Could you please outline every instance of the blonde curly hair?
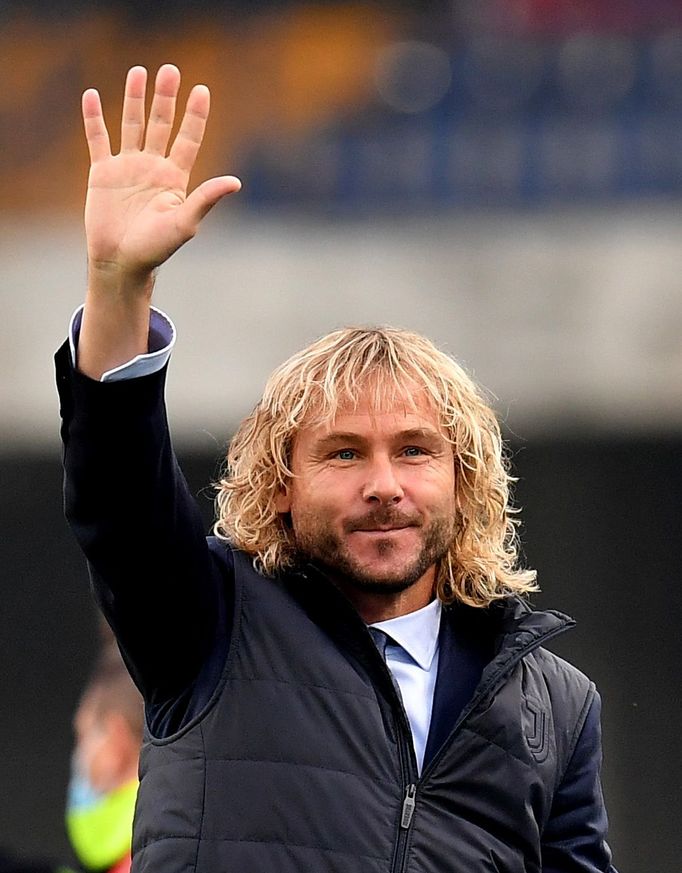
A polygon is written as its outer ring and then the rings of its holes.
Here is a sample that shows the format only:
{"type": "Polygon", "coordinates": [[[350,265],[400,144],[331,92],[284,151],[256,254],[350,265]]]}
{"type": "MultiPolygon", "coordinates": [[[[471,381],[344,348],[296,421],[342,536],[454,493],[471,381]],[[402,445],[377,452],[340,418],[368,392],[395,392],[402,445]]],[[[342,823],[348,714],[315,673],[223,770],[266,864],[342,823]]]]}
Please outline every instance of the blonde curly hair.
{"type": "Polygon", "coordinates": [[[244,419],[230,443],[223,472],[217,483],[215,535],[252,555],[257,569],[268,576],[295,566],[298,555],[293,531],[276,507],[276,499],[293,475],[290,464],[293,441],[299,429],[333,419],[338,409],[368,398],[378,411],[401,405],[414,408],[419,399],[426,400],[435,411],[453,449],[457,517],[453,542],[438,567],[436,587],[439,599],[446,604],[457,601],[481,608],[505,596],[538,591],[534,571],[518,567],[518,521],[510,501],[510,488],[515,479],[509,474],[509,462],[496,416],[480,390],[456,362],[422,335],[395,328],[347,328],[332,332],[291,357],[273,372],[255,409],[244,419]]]}

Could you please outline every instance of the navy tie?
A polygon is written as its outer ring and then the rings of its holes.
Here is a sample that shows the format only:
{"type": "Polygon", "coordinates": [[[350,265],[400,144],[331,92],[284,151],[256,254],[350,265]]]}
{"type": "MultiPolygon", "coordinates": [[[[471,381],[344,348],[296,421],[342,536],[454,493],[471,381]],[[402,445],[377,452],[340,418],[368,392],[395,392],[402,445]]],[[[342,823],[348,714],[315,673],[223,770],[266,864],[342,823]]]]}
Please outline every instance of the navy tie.
{"type": "Polygon", "coordinates": [[[399,645],[394,639],[381,629],[369,626],[368,630],[384,662],[386,662],[391,680],[400,700],[402,701],[402,694],[398,683],[386,660],[386,648],[389,642],[395,645],[399,645]]]}
{"type": "Polygon", "coordinates": [[[386,660],[386,647],[390,637],[382,630],[371,626],[367,628],[376,646],[384,661],[386,660]]]}

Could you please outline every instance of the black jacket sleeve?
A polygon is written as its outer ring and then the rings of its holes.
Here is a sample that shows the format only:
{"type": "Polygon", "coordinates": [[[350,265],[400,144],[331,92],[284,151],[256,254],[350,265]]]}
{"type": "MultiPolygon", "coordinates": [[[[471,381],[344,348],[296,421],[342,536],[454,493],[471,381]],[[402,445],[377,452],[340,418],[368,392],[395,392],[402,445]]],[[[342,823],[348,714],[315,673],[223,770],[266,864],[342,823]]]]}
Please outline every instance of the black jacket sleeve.
{"type": "Polygon", "coordinates": [[[169,434],[164,401],[165,371],[126,381],[102,383],[90,379],[74,369],[66,342],[55,355],[62,424],[65,516],[88,562],[95,598],[116,636],[126,664],[148,705],[163,707],[193,687],[214,647],[217,623],[224,617],[224,580],[209,553],[202,518],[176,461],[169,434]]]}
{"type": "Polygon", "coordinates": [[[606,838],[608,823],[602,791],[600,775],[602,756],[601,731],[601,702],[596,692],[562,781],[554,797],[550,818],[544,830],[542,840],[542,873],[617,873],[611,862],[611,854],[606,838]]]}

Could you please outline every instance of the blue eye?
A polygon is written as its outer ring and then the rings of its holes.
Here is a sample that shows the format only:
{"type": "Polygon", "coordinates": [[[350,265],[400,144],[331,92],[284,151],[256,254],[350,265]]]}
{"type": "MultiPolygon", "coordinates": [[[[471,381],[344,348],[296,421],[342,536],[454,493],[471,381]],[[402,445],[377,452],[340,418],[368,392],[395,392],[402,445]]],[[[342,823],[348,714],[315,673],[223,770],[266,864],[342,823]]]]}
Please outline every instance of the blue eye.
{"type": "Polygon", "coordinates": [[[341,450],[336,453],[336,457],[341,460],[353,460],[355,457],[355,451],[350,449],[341,450]]]}
{"type": "Polygon", "coordinates": [[[405,448],[404,453],[409,457],[415,457],[423,454],[423,450],[421,448],[413,446],[405,448]]]}

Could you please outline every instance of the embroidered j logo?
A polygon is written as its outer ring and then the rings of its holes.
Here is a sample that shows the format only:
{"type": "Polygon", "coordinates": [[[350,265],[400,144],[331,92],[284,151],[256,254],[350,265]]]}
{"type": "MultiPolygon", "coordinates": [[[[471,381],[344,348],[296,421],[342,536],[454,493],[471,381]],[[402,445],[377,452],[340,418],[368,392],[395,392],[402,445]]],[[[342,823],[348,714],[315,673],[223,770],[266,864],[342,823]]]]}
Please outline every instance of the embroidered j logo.
{"type": "Polygon", "coordinates": [[[545,711],[536,703],[530,699],[526,699],[525,704],[528,711],[528,716],[525,722],[525,737],[532,755],[537,762],[541,763],[545,761],[548,755],[547,716],[545,711]]]}

